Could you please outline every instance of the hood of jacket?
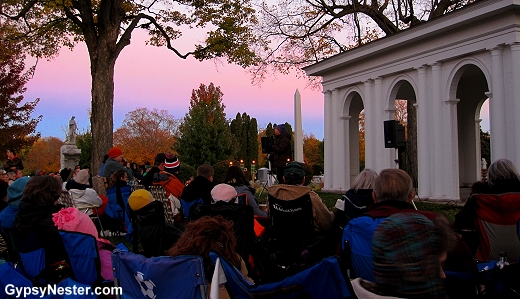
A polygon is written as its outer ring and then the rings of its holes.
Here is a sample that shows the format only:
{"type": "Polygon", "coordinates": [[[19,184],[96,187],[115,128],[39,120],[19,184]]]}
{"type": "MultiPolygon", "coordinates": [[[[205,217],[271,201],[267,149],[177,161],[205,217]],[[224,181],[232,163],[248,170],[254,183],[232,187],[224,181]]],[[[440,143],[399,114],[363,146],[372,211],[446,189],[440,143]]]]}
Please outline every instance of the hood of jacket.
{"type": "Polygon", "coordinates": [[[69,191],[73,198],[80,198],[84,196],[86,192],[86,189],[81,190],[79,189],[70,189],[69,191]]]}
{"type": "Polygon", "coordinates": [[[278,199],[283,200],[292,200],[300,197],[306,194],[313,192],[311,188],[307,186],[295,185],[279,184],[268,188],[268,193],[272,196],[278,199]]]}

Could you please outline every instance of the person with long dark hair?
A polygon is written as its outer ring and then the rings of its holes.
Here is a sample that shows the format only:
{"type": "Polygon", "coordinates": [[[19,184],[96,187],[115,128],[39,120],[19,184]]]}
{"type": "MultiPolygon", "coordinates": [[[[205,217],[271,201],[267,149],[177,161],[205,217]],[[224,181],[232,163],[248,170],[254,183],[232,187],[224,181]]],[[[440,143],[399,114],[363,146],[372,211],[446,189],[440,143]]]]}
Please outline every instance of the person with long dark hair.
{"type": "MultiPolygon", "coordinates": [[[[167,255],[171,256],[190,255],[197,255],[202,257],[205,270],[207,284],[209,289],[211,289],[212,276],[214,271],[214,267],[210,258],[209,254],[212,250],[226,259],[239,270],[247,278],[247,271],[245,263],[236,251],[236,239],[233,228],[233,224],[220,216],[213,217],[205,216],[197,220],[187,224],[186,230],[174,246],[167,251],[167,255]]],[[[220,285],[220,298],[229,298],[229,295],[224,287],[220,285]]]]}
{"type": "Polygon", "coordinates": [[[246,195],[248,200],[247,204],[252,207],[255,215],[267,217],[267,213],[259,209],[258,204],[254,196],[255,192],[255,189],[251,187],[250,183],[246,178],[241,168],[237,166],[230,166],[225,173],[224,182],[234,187],[238,195],[242,194],[246,195]]]}

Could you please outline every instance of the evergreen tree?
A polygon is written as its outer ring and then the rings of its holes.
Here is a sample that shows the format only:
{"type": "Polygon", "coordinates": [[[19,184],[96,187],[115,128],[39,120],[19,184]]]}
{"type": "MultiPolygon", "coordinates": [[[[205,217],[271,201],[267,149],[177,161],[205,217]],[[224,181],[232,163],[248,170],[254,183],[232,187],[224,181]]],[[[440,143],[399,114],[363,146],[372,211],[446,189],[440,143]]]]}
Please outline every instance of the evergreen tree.
{"type": "Polygon", "coordinates": [[[258,159],[258,131],[257,122],[255,118],[251,118],[248,114],[244,112],[241,116],[238,112],[235,119],[231,122],[230,129],[236,140],[237,150],[236,155],[233,157],[238,161],[242,159],[244,162],[245,167],[249,169],[252,161],[255,160],[256,163],[258,159]]]}
{"type": "Polygon", "coordinates": [[[249,124],[248,139],[248,152],[247,156],[249,160],[249,166],[253,160],[257,162],[258,162],[258,151],[259,153],[258,146],[259,146],[258,139],[258,127],[256,118],[252,118],[249,124]]]}
{"type": "MultiPolygon", "coordinates": [[[[12,148],[19,152],[22,148],[30,146],[39,139],[40,134],[35,132],[37,124],[41,121],[42,117],[41,115],[35,118],[31,118],[31,114],[34,110],[39,101],[39,99],[21,104],[24,99],[23,94],[26,90],[25,85],[31,77],[34,71],[34,66],[24,72],[25,66],[24,61],[25,57],[16,45],[7,45],[3,39],[0,43],[0,151],[4,153],[7,149],[12,148]]],[[[2,30],[0,27],[0,36],[2,36],[2,30]]]]}
{"type": "Polygon", "coordinates": [[[76,145],[80,150],[81,148],[81,153],[79,159],[79,165],[80,165],[82,169],[88,167],[92,170],[90,163],[91,163],[92,151],[92,134],[91,132],[87,130],[84,134],[80,134],[76,136],[76,145]]]}
{"type": "Polygon", "coordinates": [[[229,159],[234,156],[235,150],[234,146],[235,141],[231,133],[224,111],[225,106],[222,102],[223,92],[211,83],[207,86],[202,83],[197,90],[193,90],[190,102],[190,108],[179,128],[180,136],[175,145],[175,149],[179,155],[181,160],[190,165],[196,166],[206,163],[212,165],[220,161],[229,159]]]}

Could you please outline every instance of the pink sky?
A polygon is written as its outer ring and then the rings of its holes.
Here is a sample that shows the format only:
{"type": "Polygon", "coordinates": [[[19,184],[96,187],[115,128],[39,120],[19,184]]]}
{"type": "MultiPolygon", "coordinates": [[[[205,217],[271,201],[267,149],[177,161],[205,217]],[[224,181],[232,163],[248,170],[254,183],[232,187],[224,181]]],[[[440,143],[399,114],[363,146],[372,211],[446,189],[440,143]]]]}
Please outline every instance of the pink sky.
{"type": "MultiPolygon", "coordinates": [[[[259,86],[252,86],[251,76],[241,67],[224,63],[216,64],[212,61],[199,62],[191,58],[184,60],[179,58],[172,52],[164,48],[145,46],[143,32],[133,36],[131,45],[125,48],[116,62],[115,83],[114,129],[120,128],[125,114],[139,107],[165,109],[176,118],[182,118],[188,111],[191,92],[202,83],[207,85],[212,82],[221,88],[227,118],[234,118],[237,112],[245,112],[257,119],[260,128],[264,127],[270,122],[277,123],[288,122],[294,125],[294,92],[299,89],[302,101],[303,131],[307,134],[313,133],[321,141],[324,135],[323,106],[323,95],[320,91],[307,88],[307,81],[303,78],[297,78],[295,74],[289,75],[279,75],[269,78],[259,86]]],[[[37,128],[43,137],[54,136],[64,140],[66,135],[62,129],[68,127],[68,122],[71,116],[75,116],[81,133],[89,126],[88,111],[90,107],[90,93],[91,83],[89,61],[85,45],[80,42],[72,52],[65,47],[56,59],[50,61],[44,60],[39,61],[34,78],[27,85],[27,91],[24,95],[26,100],[41,99],[33,115],[44,115],[37,128]]],[[[481,117],[483,130],[489,132],[488,101],[482,107],[481,117]]]]}
{"type": "MultiPolygon", "coordinates": [[[[237,112],[244,112],[257,119],[259,127],[264,127],[270,122],[294,124],[294,92],[299,89],[302,100],[303,130],[307,134],[313,133],[319,140],[323,139],[323,95],[320,91],[306,88],[307,83],[306,79],[299,79],[294,75],[279,75],[275,78],[269,78],[260,86],[252,86],[251,76],[241,67],[224,63],[216,64],[212,61],[199,62],[191,58],[184,60],[179,58],[170,50],[145,45],[143,33],[133,35],[131,45],[125,48],[116,62],[114,112],[114,129],[120,128],[125,114],[139,107],[165,109],[176,118],[182,118],[188,111],[191,91],[199,87],[201,83],[208,85],[212,82],[221,88],[227,118],[234,118],[237,112]]],[[[44,136],[54,136],[64,140],[65,134],[62,129],[68,126],[68,120],[75,115],[80,131],[89,127],[88,111],[91,97],[90,93],[91,83],[89,62],[86,46],[80,42],[72,52],[65,47],[56,59],[50,61],[44,60],[39,61],[34,78],[27,83],[27,91],[24,95],[26,100],[41,99],[33,115],[44,115],[37,129],[44,136]]]]}

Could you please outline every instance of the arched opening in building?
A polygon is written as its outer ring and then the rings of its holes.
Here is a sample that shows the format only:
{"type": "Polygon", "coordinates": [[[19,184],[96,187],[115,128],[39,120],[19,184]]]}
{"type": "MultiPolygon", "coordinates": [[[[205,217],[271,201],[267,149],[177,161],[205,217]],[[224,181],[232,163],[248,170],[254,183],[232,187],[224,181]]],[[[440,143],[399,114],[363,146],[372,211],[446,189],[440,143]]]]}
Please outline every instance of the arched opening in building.
{"type": "Polygon", "coordinates": [[[346,98],[343,113],[345,129],[344,131],[346,135],[344,149],[346,165],[350,166],[345,168],[347,172],[345,177],[349,186],[351,185],[354,179],[364,167],[364,159],[365,155],[364,148],[364,132],[359,131],[364,129],[362,126],[364,118],[362,112],[364,108],[363,102],[360,94],[354,91],[348,94],[346,98]]]}
{"type": "Polygon", "coordinates": [[[417,146],[417,111],[415,106],[416,102],[416,93],[412,85],[409,81],[403,79],[400,80],[394,85],[390,94],[389,110],[390,114],[390,119],[394,119],[401,123],[405,128],[405,147],[398,149],[396,158],[399,168],[405,170],[412,178],[414,187],[418,187],[418,169],[417,146]]]}
{"type": "MultiPolygon", "coordinates": [[[[481,178],[482,161],[480,136],[481,110],[483,104],[489,97],[485,94],[489,91],[487,79],[481,69],[477,66],[473,64],[468,64],[463,66],[456,72],[452,86],[456,86],[457,112],[457,122],[459,170],[459,186],[462,188],[468,188],[473,183],[481,178]]],[[[467,195],[461,189],[461,199],[467,195]]]]}

